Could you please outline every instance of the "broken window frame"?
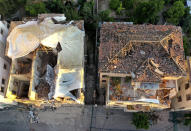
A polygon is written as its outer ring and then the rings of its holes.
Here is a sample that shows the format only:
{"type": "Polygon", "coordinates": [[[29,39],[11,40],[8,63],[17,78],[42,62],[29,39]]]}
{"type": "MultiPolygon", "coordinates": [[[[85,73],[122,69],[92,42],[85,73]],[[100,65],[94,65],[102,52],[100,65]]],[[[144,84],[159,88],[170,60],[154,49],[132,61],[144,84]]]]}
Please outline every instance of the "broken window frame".
{"type": "Polygon", "coordinates": [[[106,80],[102,80],[103,84],[104,83],[108,82],[106,80]]]}
{"type": "Polygon", "coordinates": [[[1,85],[0,92],[4,93],[4,87],[2,86],[1,85]]]}
{"type": "Polygon", "coordinates": [[[1,31],[2,36],[4,32],[2,28],[1,31]]]}
{"type": "Polygon", "coordinates": [[[177,97],[178,102],[182,102],[182,97],[180,96],[177,97]]]}
{"type": "Polygon", "coordinates": [[[2,79],[1,84],[4,85],[5,85],[6,80],[3,78],[2,79]]]}
{"type": "Polygon", "coordinates": [[[181,89],[180,85],[179,87],[178,85],[178,91],[182,90],[181,89]]]}
{"type": "Polygon", "coordinates": [[[4,64],[3,68],[6,70],[7,70],[7,66],[4,62],[4,64]]]}
{"type": "Polygon", "coordinates": [[[185,89],[186,91],[189,87],[189,83],[186,83],[185,85],[185,89]]]}
{"type": "Polygon", "coordinates": [[[109,76],[107,75],[102,75],[102,78],[107,78],[109,76]]]}
{"type": "Polygon", "coordinates": [[[187,94],[186,97],[187,102],[188,101],[191,100],[191,94],[187,94]]]}

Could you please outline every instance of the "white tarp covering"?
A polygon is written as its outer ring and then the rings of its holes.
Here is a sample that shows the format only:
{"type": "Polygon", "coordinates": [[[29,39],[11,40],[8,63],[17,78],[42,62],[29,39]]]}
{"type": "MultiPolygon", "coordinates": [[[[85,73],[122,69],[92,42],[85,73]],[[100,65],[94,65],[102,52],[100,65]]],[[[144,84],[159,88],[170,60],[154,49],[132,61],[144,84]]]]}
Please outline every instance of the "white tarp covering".
{"type": "Polygon", "coordinates": [[[74,69],[70,70],[66,69],[59,69],[57,77],[56,86],[56,88],[54,98],[68,96],[75,100],[77,99],[69,92],[76,89],[83,88],[83,69],[74,69]]]}
{"type": "Polygon", "coordinates": [[[152,103],[154,103],[159,104],[160,103],[159,100],[155,99],[152,99],[142,98],[135,101],[145,102],[152,103]]]}
{"type": "Polygon", "coordinates": [[[47,71],[46,69],[45,79],[50,86],[50,91],[48,95],[48,98],[51,99],[52,98],[54,94],[55,84],[54,80],[55,76],[54,73],[54,69],[49,65],[47,65],[47,71]]]}
{"type": "Polygon", "coordinates": [[[82,66],[84,50],[83,46],[84,42],[83,40],[84,34],[84,32],[78,29],[78,27],[70,25],[70,24],[65,25],[63,24],[55,24],[51,22],[50,18],[46,18],[43,22],[39,23],[36,21],[32,21],[28,22],[25,24],[19,25],[14,28],[6,40],[10,43],[9,44],[8,56],[13,59],[25,56],[36,49],[40,44],[41,44],[48,47],[56,48],[58,43],[59,42],[60,42],[62,49],[58,56],[58,61],[62,68],[69,68],[77,66],[82,66]]]}

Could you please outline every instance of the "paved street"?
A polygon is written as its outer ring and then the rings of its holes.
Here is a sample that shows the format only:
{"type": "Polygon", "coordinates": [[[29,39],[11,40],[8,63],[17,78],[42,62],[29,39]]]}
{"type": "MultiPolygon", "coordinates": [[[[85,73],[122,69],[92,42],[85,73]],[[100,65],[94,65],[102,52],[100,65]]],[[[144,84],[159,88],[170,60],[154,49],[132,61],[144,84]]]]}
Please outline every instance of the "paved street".
{"type": "MultiPolygon", "coordinates": [[[[94,107],[92,111],[92,106],[73,106],[75,107],[69,106],[65,106],[52,111],[51,109],[45,110],[47,111],[42,110],[38,110],[34,111],[34,114],[37,114],[36,121],[30,119],[29,111],[21,111],[13,109],[9,110],[0,111],[0,131],[89,131],[91,126],[91,131],[127,131],[136,130],[136,128],[131,124],[132,114],[133,113],[126,113],[122,111],[124,110],[116,110],[106,109],[101,106],[95,107],[94,107]],[[34,122],[38,122],[39,123],[34,123],[34,122]],[[93,115],[92,113],[93,110],[93,115]]],[[[168,112],[163,111],[159,113],[161,118],[157,125],[152,126],[148,131],[173,131],[173,124],[168,122],[168,112]]]]}

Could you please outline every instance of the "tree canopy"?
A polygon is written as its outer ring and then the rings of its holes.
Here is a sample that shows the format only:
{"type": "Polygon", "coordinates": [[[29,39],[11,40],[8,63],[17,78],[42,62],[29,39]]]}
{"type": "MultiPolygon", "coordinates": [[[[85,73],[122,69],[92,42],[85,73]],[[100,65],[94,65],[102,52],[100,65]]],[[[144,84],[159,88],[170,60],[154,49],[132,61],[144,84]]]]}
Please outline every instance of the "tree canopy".
{"type": "Polygon", "coordinates": [[[98,14],[101,21],[113,21],[113,18],[109,16],[111,11],[109,10],[104,10],[106,11],[102,11],[98,14]]]}
{"type": "Polygon", "coordinates": [[[184,5],[182,1],[176,1],[170,9],[166,12],[166,17],[165,15],[167,22],[177,25],[178,25],[182,16],[184,15],[185,11],[184,5]]]}
{"type": "Polygon", "coordinates": [[[118,10],[116,9],[120,6],[120,2],[122,1],[118,0],[110,0],[109,5],[110,8],[114,10],[118,10]]]}
{"type": "Polygon", "coordinates": [[[162,0],[151,0],[153,1],[149,1],[141,2],[138,4],[136,9],[135,10],[134,14],[135,18],[135,22],[141,24],[146,22],[147,23],[155,23],[157,18],[157,16],[159,12],[160,11],[161,11],[164,6],[164,1],[162,0]]]}
{"type": "Polygon", "coordinates": [[[191,43],[185,35],[183,38],[183,44],[185,56],[189,56],[190,55],[191,43]]]}
{"type": "Polygon", "coordinates": [[[64,8],[64,4],[63,4],[62,0],[49,0],[45,2],[47,10],[50,12],[55,13],[62,13],[64,8]]]}
{"type": "Polygon", "coordinates": [[[191,125],[191,114],[185,114],[184,117],[185,121],[184,119],[184,125],[189,126],[191,125]]]}
{"type": "Polygon", "coordinates": [[[44,2],[40,2],[36,3],[31,3],[26,5],[25,8],[25,9],[28,15],[29,14],[31,16],[36,16],[41,13],[44,13],[49,12],[47,10],[44,2]]]}
{"type": "Polygon", "coordinates": [[[124,0],[123,3],[123,4],[126,10],[127,8],[127,10],[130,9],[134,8],[134,4],[139,0],[124,0]]]}
{"type": "Polygon", "coordinates": [[[188,33],[189,36],[191,36],[191,15],[189,16],[188,16],[185,18],[184,19],[183,26],[182,27],[185,33],[188,33]]]}
{"type": "Polygon", "coordinates": [[[22,6],[25,5],[26,1],[27,0],[0,0],[0,6],[1,4],[0,9],[0,14],[5,17],[9,16],[17,10],[22,6]]]}
{"type": "Polygon", "coordinates": [[[148,114],[141,112],[137,113],[133,113],[133,117],[132,124],[134,124],[135,125],[137,129],[149,129],[149,118],[148,114]]]}

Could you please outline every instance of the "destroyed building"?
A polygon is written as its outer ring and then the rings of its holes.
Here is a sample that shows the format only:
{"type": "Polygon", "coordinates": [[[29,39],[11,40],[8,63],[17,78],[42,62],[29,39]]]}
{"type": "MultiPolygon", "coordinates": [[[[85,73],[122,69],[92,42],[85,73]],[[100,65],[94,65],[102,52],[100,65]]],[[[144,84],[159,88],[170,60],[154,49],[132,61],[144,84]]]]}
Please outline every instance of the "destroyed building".
{"type": "MultiPolygon", "coordinates": [[[[1,30],[0,35],[0,95],[3,96],[4,96],[4,92],[8,82],[9,73],[10,65],[10,60],[9,58],[5,56],[6,40],[8,33],[8,29],[9,25],[6,21],[0,21],[0,32],[1,30]]],[[[1,17],[0,19],[1,20],[1,17]]]]}
{"type": "Polygon", "coordinates": [[[73,21],[67,22],[65,16],[62,14],[40,14],[37,19],[18,21],[12,21],[10,25],[10,30],[9,35],[7,39],[7,45],[6,52],[7,56],[12,59],[9,81],[6,92],[6,97],[17,100],[42,100],[40,101],[55,99],[58,101],[65,103],[77,103],[84,104],[84,96],[83,92],[84,88],[84,38],[85,34],[84,29],[84,21],[73,21]]]}
{"type": "Polygon", "coordinates": [[[187,60],[185,60],[185,64],[187,75],[187,77],[183,77],[177,81],[178,91],[178,93],[173,97],[171,106],[173,107],[171,107],[174,111],[191,110],[191,67],[190,69],[191,65],[191,57],[188,57],[187,55],[187,60]]]}
{"type": "Polygon", "coordinates": [[[186,76],[183,45],[182,36],[182,31],[180,27],[169,25],[134,25],[121,22],[105,22],[101,25],[100,34],[99,61],[99,66],[98,66],[100,81],[99,80],[100,88],[106,88],[106,107],[122,108],[126,111],[143,111],[158,110],[172,107],[171,106],[171,99],[177,94],[178,90],[177,82],[182,78],[186,76]]]}

